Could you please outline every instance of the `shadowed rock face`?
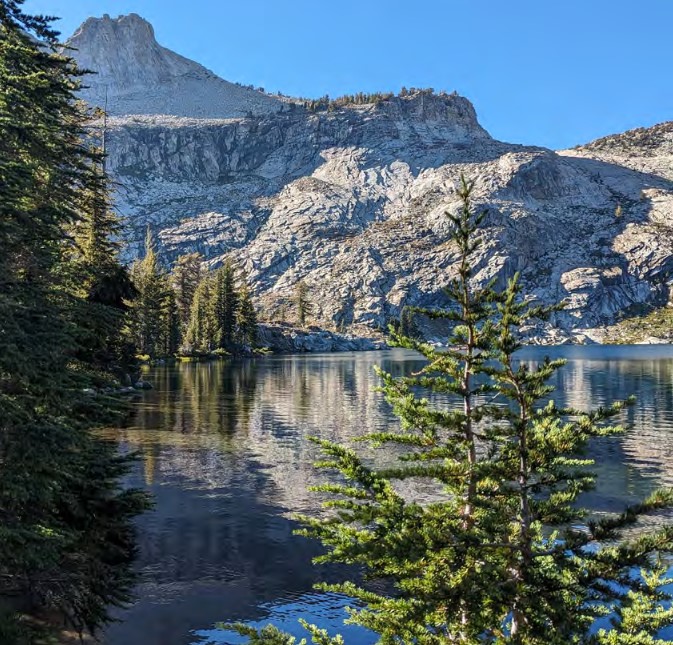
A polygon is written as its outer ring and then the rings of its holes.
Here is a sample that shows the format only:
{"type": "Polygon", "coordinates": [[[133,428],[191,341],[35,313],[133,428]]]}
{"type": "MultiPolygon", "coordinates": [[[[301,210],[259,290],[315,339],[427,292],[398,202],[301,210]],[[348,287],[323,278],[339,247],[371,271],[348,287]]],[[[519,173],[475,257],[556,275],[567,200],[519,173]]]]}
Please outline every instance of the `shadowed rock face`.
{"type": "Polygon", "coordinates": [[[405,304],[443,306],[442,288],[454,274],[455,255],[448,238],[446,211],[459,208],[455,187],[461,173],[476,181],[475,205],[487,209],[476,279],[498,278],[502,282],[518,271],[528,293],[545,302],[567,299],[568,309],[535,333],[548,340],[569,338],[612,322],[621,312],[668,302],[673,250],[673,123],[631,132],[560,153],[494,141],[480,126],[471,103],[461,96],[420,94],[313,114],[299,105],[226,83],[200,66],[156,45],[149,24],[131,15],[115,20],[87,21],[73,38],[81,63],[102,71],[101,81],[91,87],[117,87],[108,140],[109,167],[119,181],[118,208],[128,219],[128,257],[138,255],[147,224],[157,232],[163,255],[169,262],[182,252],[199,251],[215,266],[229,253],[247,272],[260,303],[269,310],[287,303],[298,280],[308,284],[318,320],[340,326],[353,323],[381,326],[405,304]],[[212,118],[225,103],[209,98],[210,85],[238,89],[245,94],[238,118],[212,118]],[[200,112],[183,108],[189,101],[180,88],[185,78],[201,90],[200,112]],[[110,58],[106,51],[112,41],[124,44],[110,58]]]}

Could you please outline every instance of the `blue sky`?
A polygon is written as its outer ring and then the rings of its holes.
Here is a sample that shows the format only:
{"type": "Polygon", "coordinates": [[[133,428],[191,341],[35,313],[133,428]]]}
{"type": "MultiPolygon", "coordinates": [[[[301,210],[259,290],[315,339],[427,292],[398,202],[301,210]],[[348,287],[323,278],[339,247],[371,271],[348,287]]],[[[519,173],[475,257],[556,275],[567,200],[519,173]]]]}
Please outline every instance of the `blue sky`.
{"type": "Polygon", "coordinates": [[[673,0],[190,0],[27,0],[25,7],[32,12],[61,16],[60,29],[67,36],[89,15],[138,13],[153,23],[159,43],[201,63],[226,79],[302,96],[338,95],[360,91],[398,90],[402,85],[459,91],[474,103],[481,123],[494,136],[505,141],[542,145],[556,149],[583,143],[603,135],[673,119],[673,0]]]}

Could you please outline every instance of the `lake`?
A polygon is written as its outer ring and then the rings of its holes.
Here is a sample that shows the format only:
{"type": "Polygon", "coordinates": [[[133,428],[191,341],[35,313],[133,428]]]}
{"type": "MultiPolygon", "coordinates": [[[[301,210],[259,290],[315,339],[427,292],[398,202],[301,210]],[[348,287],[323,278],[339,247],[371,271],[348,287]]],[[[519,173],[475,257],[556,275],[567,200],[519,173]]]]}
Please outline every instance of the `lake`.
{"type": "MultiPolygon", "coordinates": [[[[303,636],[296,619],[302,617],[345,636],[348,645],[367,645],[376,639],[360,628],[342,626],[344,599],[313,592],[312,585],[319,580],[338,580],[341,572],[337,567],[314,568],[310,559],[319,552],[318,545],[294,534],[293,513],[315,511],[317,498],[306,489],[322,479],[311,466],[317,454],[309,436],[346,441],[371,431],[390,427],[396,422],[379,391],[374,365],[396,374],[410,373],[423,363],[418,355],[402,350],[360,353],[278,356],[153,367],[143,376],[154,384],[154,390],[143,392],[126,427],[104,432],[125,450],[139,451],[140,461],[130,477],[130,484],[150,490],[157,506],[138,521],[140,554],[137,565],[142,577],[136,604],[117,614],[121,621],[106,629],[106,645],[199,645],[240,642],[234,635],[217,628],[215,623],[240,621],[260,625],[270,622],[303,636]]],[[[547,356],[568,358],[568,363],[555,377],[557,403],[587,409],[634,393],[639,401],[625,413],[630,428],[626,436],[596,441],[591,454],[597,460],[598,486],[583,501],[598,512],[616,511],[662,484],[673,485],[673,346],[564,346],[524,349],[520,360],[535,361],[547,356]]]]}

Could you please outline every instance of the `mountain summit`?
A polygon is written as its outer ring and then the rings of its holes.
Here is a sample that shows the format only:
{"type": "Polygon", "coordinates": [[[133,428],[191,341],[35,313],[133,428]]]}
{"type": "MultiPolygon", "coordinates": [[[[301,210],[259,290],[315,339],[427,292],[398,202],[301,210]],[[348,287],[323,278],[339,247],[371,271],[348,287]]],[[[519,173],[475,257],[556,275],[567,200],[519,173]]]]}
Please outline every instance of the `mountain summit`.
{"type": "Polygon", "coordinates": [[[517,271],[527,294],[544,304],[566,300],[568,308],[531,334],[545,340],[600,338],[600,329],[624,316],[665,306],[673,293],[673,143],[671,124],[611,137],[583,147],[561,152],[495,141],[479,124],[472,104],[465,97],[428,90],[348,97],[334,101],[290,102],[227,83],[201,66],[157,45],[151,26],[136,15],[87,21],[71,40],[81,64],[100,74],[90,79],[89,100],[100,105],[107,89],[109,99],[108,166],[118,186],[117,207],[127,220],[126,257],[140,255],[147,225],[155,233],[161,255],[168,264],[181,254],[198,250],[212,268],[230,257],[245,271],[261,311],[273,318],[292,307],[293,292],[301,280],[309,289],[316,321],[327,326],[384,326],[407,305],[433,307],[446,305],[443,288],[456,273],[455,248],[450,244],[447,212],[459,207],[455,188],[462,173],[476,182],[474,207],[486,210],[475,280],[504,282],[517,271]]]}
{"type": "Polygon", "coordinates": [[[83,91],[83,97],[92,104],[102,106],[107,98],[108,111],[111,115],[148,114],[161,114],[184,117],[226,118],[277,111],[283,105],[280,101],[261,92],[225,81],[204,67],[158,44],[151,24],[135,13],[112,19],[108,14],[100,18],[88,18],[68,41],[68,45],[75,49],[73,56],[82,67],[97,72],[84,80],[88,88],[83,91]]]}

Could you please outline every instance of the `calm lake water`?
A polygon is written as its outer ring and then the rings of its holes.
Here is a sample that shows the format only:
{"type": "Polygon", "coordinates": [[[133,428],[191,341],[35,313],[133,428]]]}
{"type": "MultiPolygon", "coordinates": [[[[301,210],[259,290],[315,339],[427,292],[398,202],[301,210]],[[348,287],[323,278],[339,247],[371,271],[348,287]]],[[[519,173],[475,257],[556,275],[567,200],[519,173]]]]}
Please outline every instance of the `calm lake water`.
{"type": "MultiPolygon", "coordinates": [[[[301,636],[298,616],[345,635],[347,645],[366,645],[376,639],[362,629],[342,626],[344,600],[312,591],[315,581],[339,579],[339,568],[314,568],[310,559],[319,551],[317,545],[293,534],[293,513],[314,511],[317,500],[306,488],[321,480],[311,466],[317,454],[309,435],[344,441],[396,423],[377,388],[378,380],[372,368],[376,365],[397,374],[412,372],[422,364],[417,354],[399,350],[367,353],[287,356],[156,367],[145,375],[156,388],[143,394],[127,427],[105,432],[126,450],[137,450],[142,457],[129,483],[150,490],[157,506],[139,520],[140,555],[138,565],[142,577],[136,604],[118,615],[121,621],[106,630],[106,645],[199,645],[241,642],[234,635],[216,628],[216,623],[241,621],[261,625],[271,622],[301,636]]],[[[597,489],[587,496],[585,503],[600,512],[617,510],[661,484],[673,485],[673,346],[591,346],[525,349],[520,359],[535,361],[546,355],[566,357],[569,363],[556,375],[557,402],[585,409],[635,393],[639,402],[624,415],[631,427],[626,436],[598,441],[592,448],[600,477],[597,489]]]]}

